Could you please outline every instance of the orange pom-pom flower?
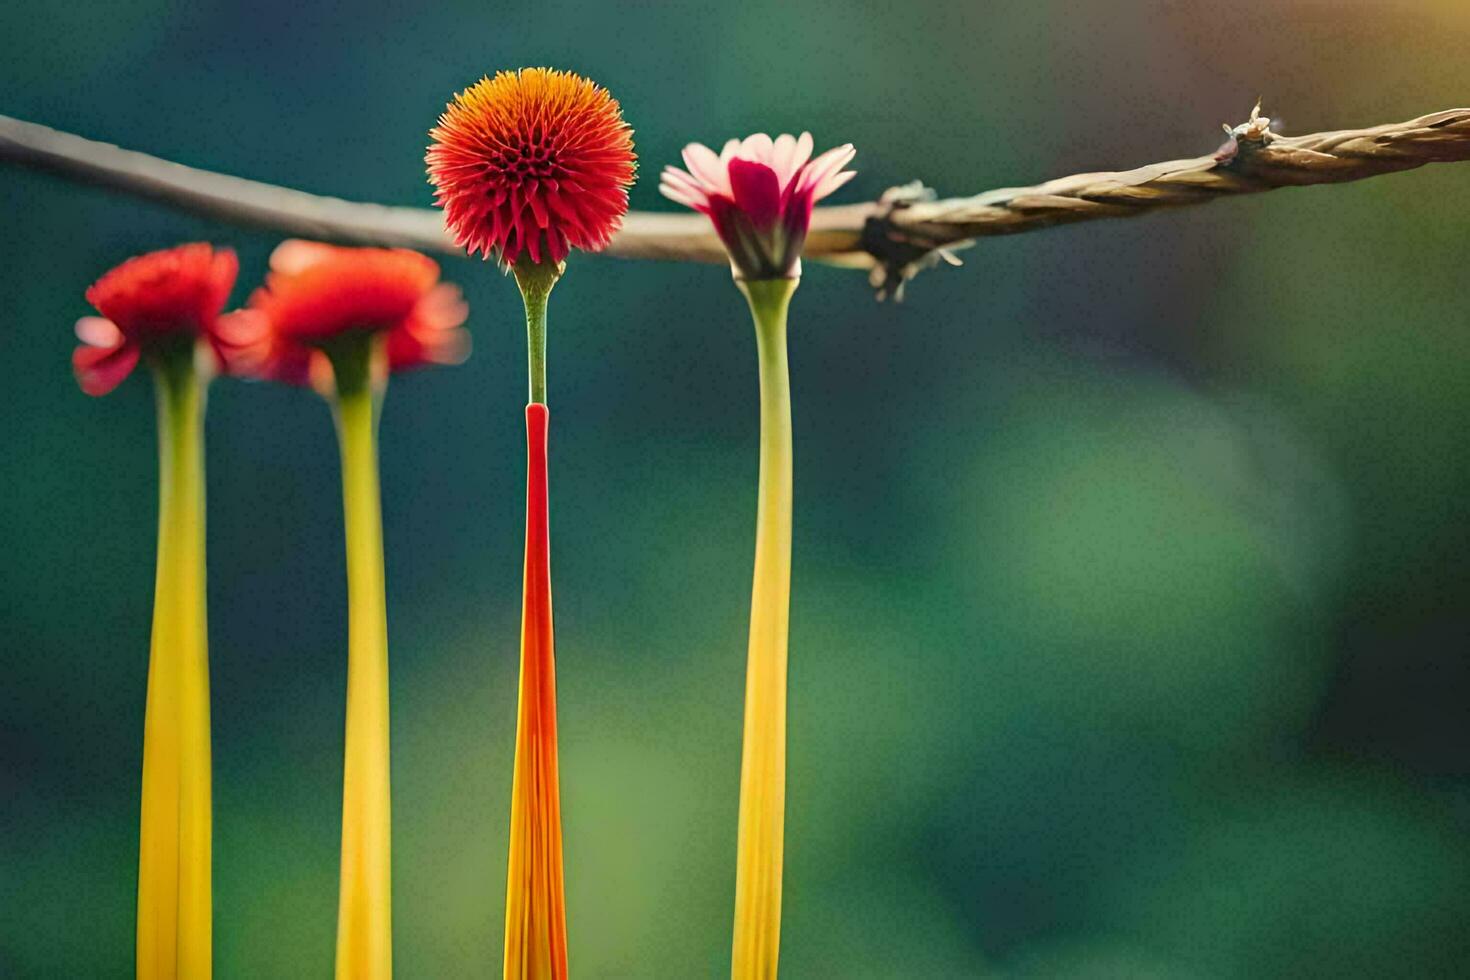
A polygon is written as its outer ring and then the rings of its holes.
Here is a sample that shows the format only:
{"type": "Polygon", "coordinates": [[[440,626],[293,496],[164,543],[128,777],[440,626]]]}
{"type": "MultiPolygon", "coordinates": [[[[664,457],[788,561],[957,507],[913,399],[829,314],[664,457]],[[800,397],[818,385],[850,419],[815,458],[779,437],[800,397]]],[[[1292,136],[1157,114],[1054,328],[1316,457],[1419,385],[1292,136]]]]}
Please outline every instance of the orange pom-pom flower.
{"type": "Polygon", "coordinates": [[[149,347],[183,338],[205,338],[218,350],[221,312],[236,281],[238,264],[234,251],[195,242],[131,258],[103,275],[86,292],[86,298],[102,316],[81,318],[75,327],[80,344],[73,353],[73,370],[81,387],[88,395],[106,395],[126,378],[149,347]]]}
{"type": "Polygon", "coordinates": [[[564,261],[572,247],[592,252],[604,248],[626,212],[636,166],[630,128],[623,119],[617,101],[603,88],[573,73],[530,67],[485,78],[456,96],[430,134],[433,142],[427,153],[428,172],[451,234],[469,253],[495,254],[509,266],[524,252],[535,263],[564,261]]]}
{"type": "Polygon", "coordinates": [[[433,130],[425,162],[450,234],[469,252],[495,258],[514,275],[525,305],[528,343],[527,496],[520,681],[506,897],[504,976],[533,980],[566,980],[567,942],[557,753],[554,638],[550,584],[547,470],[546,340],[548,299],[572,247],[595,252],[606,246],[628,208],[628,191],[637,170],[630,129],[611,94],[594,83],[569,72],[532,67],[484,79],[455,96],[433,130]]]}
{"type": "Polygon", "coordinates": [[[458,364],[468,356],[471,338],[462,326],[468,312],[457,287],[439,281],[439,264],[419,253],[407,249],[349,248],[292,239],[279,245],[272,255],[266,284],[250,296],[248,315],[227,320],[221,331],[227,362],[235,373],[321,388],[330,378],[330,363],[322,348],[336,337],[353,332],[385,333],[386,365],[390,372],[431,364],[458,364]]]}

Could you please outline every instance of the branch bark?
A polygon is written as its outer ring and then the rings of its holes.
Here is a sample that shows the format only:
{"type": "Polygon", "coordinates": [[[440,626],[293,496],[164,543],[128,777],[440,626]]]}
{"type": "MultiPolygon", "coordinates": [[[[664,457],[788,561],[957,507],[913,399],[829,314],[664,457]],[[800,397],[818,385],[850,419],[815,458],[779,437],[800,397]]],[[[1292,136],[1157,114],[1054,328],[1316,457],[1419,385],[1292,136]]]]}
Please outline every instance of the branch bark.
{"type": "MultiPolygon", "coordinates": [[[[805,252],[809,258],[870,270],[870,281],[881,294],[897,290],[920,269],[981,237],[1018,233],[1083,220],[1132,216],[1163,208],[1203,203],[1220,197],[1310,184],[1346,182],[1435,163],[1470,160],[1470,108],[1452,109],[1391,125],[1289,137],[1275,134],[1257,109],[1248,122],[1228,129],[1230,139],[1214,154],[1148,165],[1131,171],[1078,174],[1031,186],[993,190],[970,197],[937,199],[918,183],[890,190],[877,202],[817,208],[805,252]]],[[[433,209],[350,202],[194,168],[0,115],[0,160],[138,196],[216,220],[304,237],[348,243],[400,246],[454,255],[464,254],[445,235],[439,213],[433,209]]],[[[605,252],[623,258],[724,262],[726,253],[701,215],[631,212],[605,252]]]]}

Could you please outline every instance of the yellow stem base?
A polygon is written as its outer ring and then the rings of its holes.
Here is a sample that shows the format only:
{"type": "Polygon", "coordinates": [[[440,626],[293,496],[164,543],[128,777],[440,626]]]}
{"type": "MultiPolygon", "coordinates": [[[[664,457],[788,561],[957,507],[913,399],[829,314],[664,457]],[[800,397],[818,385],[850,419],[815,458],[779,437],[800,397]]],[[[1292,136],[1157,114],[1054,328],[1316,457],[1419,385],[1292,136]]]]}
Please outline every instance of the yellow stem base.
{"type": "Polygon", "coordinates": [[[195,368],[191,347],[160,352],[154,360],[159,430],[160,489],[157,573],[145,719],[137,913],[136,973],[143,980],[208,979],[212,971],[211,796],[210,720],[205,599],[205,545],[203,455],[204,382],[195,368]]]}
{"type": "Polygon", "coordinates": [[[341,855],[336,970],[338,980],[388,980],[392,973],[391,899],[391,829],[389,747],[389,686],[385,583],[377,442],[377,412],[386,365],[382,337],[356,337],[331,353],[337,392],[335,406],[341,454],[348,581],[349,627],[341,855]]]}
{"type": "Polygon", "coordinates": [[[738,281],[749,302],[756,328],[760,369],[761,434],[757,526],[747,669],[740,798],[732,969],[733,980],[774,980],[779,959],[785,800],[787,663],[792,523],[792,442],[790,392],[786,342],[787,311],[797,280],[738,281]]]}

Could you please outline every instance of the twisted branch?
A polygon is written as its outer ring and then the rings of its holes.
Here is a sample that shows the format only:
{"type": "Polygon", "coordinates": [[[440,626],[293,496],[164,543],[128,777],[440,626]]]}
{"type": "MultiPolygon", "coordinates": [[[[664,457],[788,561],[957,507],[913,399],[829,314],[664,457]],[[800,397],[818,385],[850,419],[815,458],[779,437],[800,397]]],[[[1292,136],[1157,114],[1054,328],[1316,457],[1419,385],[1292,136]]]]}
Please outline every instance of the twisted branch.
{"type": "MultiPolygon", "coordinates": [[[[805,256],[870,271],[870,280],[881,295],[898,289],[920,269],[981,237],[1016,233],[1083,220],[1132,216],[1162,208],[1203,203],[1224,196],[1312,184],[1345,182],[1435,163],[1470,160],[1470,109],[1452,109],[1396,124],[1291,137],[1274,134],[1258,107],[1248,122],[1227,130],[1230,139],[1212,155],[1148,165],[1131,171],[1079,174],[1028,187],[998,189],[970,197],[937,200],[918,183],[890,190],[877,202],[816,209],[805,256]]],[[[456,255],[463,254],[445,235],[439,213],[430,209],[350,202],[193,168],[0,115],[0,159],[138,196],[214,219],[299,236],[350,243],[402,246],[456,255]]],[[[624,258],[725,262],[725,252],[702,215],[631,212],[606,252],[624,258]]]]}
{"type": "Polygon", "coordinates": [[[1162,208],[1204,203],[1223,196],[1266,191],[1282,187],[1346,182],[1435,163],[1470,160],[1470,109],[1445,110],[1405,122],[1369,128],[1286,137],[1273,133],[1258,104],[1248,122],[1226,130],[1229,140],[1212,155],[1147,165],[1130,171],[1077,174],[1030,187],[998,189],[967,198],[908,203],[900,196],[886,226],[871,227],[866,250],[904,278],[911,277],[915,269],[894,268],[907,247],[917,260],[933,252],[988,235],[1005,235],[1095,218],[1129,217],[1162,208]]]}

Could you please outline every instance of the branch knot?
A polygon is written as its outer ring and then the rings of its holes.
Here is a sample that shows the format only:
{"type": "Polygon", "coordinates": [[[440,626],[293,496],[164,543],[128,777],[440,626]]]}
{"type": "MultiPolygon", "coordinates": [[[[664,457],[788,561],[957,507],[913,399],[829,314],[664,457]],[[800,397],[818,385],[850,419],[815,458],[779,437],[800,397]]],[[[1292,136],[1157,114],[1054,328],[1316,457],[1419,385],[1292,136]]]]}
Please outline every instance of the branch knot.
{"type": "Polygon", "coordinates": [[[891,295],[897,303],[902,301],[906,284],[921,271],[933,267],[942,261],[955,266],[962,264],[955,251],[971,246],[973,241],[948,241],[930,238],[911,229],[900,229],[893,220],[895,214],[916,204],[934,201],[937,196],[934,190],[917,180],[887,189],[879,198],[877,211],[866,220],[861,237],[862,247],[875,259],[869,274],[869,282],[879,302],[891,295]]]}
{"type": "Polygon", "coordinates": [[[1256,150],[1266,147],[1277,138],[1277,134],[1271,131],[1272,119],[1261,115],[1261,100],[1258,99],[1247,122],[1232,127],[1228,124],[1223,124],[1223,128],[1229,139],[1217,150],[1214,156],[1216,162],[1225,165],[1233,163],[1238,157],[1247,156],[1256,150]]]}

